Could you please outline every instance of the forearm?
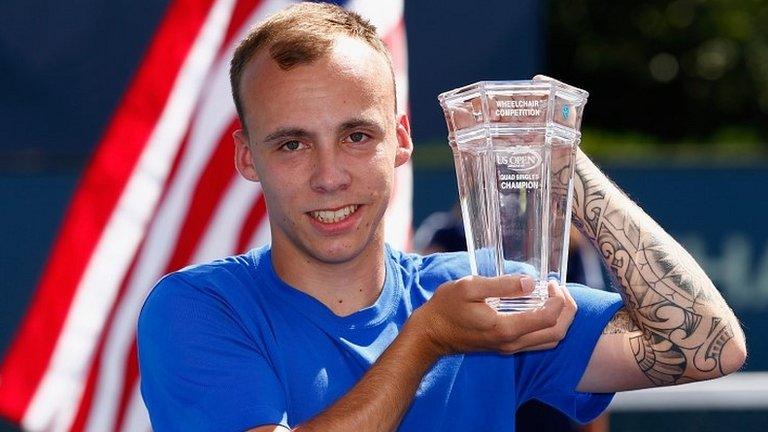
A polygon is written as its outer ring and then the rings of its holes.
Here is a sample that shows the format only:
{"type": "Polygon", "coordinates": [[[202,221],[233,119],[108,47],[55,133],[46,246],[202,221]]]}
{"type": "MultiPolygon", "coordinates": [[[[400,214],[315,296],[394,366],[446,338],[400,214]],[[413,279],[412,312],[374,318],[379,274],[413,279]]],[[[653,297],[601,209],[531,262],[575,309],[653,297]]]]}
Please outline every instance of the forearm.
{"type": "Polygon", "coordinates": [[[431,348],[424,340],[417,325],[409,320],[403,328],[400,334],[352,389],[329,408],[294,430],[302,431],[391,431],[397,428],[409,406],[423,377],[432,365],[439,357],[438,351],[431,348]]]}
{"type": "Polygon", "coordinates": [[[583,234],[597,247],[615,279],[632,322],[641,330],[630,342],[638,364],[644,374],[656,385],[666,385],[721,376],[741,366],[746,352],[743,334],[736,318],[704,272],[686,251],[657,224],[607,179],[585,155],[579,151],[575,169],[573,210],[574,222],[583,234]]]}

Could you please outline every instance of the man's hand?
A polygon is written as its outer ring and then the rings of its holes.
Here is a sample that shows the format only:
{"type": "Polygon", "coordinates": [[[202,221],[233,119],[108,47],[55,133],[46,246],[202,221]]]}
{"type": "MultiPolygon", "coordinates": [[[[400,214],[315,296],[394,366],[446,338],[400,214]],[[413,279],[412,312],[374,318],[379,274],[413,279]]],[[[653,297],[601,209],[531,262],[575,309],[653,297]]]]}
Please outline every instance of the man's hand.
{"type": "Polygon", "coordinates": [[[485,303],[487,297],[517,297],[529,294],[533,290],[534,282],[529,276],[508,276],[494,278],[466,277],[456,281],[448,282],[439,287],[428,302],[414,312],[406,325],[413,331],[422,334],[437,356],[459,353],[485,351],[494,351],[504,354],[553,348],[563,339],[575,315],[576,305],[566,288],[551,282],[548,287],[549,298],[542,307],[528,312],[516,313],[498,313],[485,303]]]}

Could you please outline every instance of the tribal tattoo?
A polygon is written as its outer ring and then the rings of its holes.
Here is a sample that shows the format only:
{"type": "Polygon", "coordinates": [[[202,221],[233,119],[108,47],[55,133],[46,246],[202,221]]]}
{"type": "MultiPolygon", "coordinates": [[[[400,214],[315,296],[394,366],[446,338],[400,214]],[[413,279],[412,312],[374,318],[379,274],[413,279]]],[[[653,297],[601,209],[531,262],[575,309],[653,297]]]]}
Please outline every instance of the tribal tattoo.
{"type": "Polygon", "coordinates": [[[734,337],[730,310],[705,273],[685,250],[605,177],[589,159],[579,152],[575,169],[573,204],[574,222],[579,229],[598,249],[618,284],[625,306],[605,329],[606,333],[631,333],[630,342],[637,362],[643,373],[656,385],[668,385],[688,382],[703,376],[724,375],[720,354],[724,345],[734,337]]]}

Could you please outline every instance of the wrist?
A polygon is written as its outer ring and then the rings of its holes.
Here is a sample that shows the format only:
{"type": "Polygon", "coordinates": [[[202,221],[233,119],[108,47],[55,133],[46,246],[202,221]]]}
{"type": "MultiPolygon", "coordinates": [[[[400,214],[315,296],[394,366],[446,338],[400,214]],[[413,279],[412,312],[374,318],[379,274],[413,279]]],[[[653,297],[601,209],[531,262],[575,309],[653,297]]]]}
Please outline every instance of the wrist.
{"type": "Polygon", "coordinates": [[[441,357],[450,353],[437,336],[435,330],[435,324],[424,311],[423,307],[414,311],[404,325],[401,332],[401,336],[408,340],[415,348],[418,352],[417,356],[430,365],[437,361],[441,357]]]}

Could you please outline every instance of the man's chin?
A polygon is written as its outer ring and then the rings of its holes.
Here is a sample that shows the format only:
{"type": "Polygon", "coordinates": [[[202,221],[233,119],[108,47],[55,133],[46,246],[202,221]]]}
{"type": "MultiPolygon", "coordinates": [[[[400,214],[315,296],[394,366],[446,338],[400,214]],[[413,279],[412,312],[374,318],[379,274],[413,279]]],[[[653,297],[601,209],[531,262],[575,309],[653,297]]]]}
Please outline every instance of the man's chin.
{"type": "Polygon", "coordinates": [[[357,258],[365,254],[365,250],[368,248],[358,245],[350,245],[331,248],[323,248],[311,251],[309,251],[311,256],[316,261],[323,264],[336,265],[344,264],[352,262],[357,258]]]}
{"type": "Polygon", "coordinates": [[[279,237],[273,236],[272,248],[273,254],[279,250],[281,255],[304,259],[311,263],[334,265],[350,263],[360,258],[371,255],[373,253],[379,254],[383,252],[384,245],[383,232],[378,232],[381,226],[367,228],[374,230],[366,232],[357,231],[337,236],[321,236],[311,230],[306,231],[298,230],[291,232],[282,231],[279,237]],[[285,253],[292,250],[293,252],[285,253]]]}

